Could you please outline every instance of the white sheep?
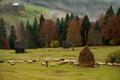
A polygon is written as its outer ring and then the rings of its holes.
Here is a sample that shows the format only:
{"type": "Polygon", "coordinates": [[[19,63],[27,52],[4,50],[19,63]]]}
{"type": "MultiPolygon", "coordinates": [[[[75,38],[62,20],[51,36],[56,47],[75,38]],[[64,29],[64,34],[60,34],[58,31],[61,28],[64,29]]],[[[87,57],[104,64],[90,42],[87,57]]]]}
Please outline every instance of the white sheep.
{"type": "Polygon", "coordinates": [[[28,63],[33,63],[33,60],[27,60],[28,63]]]}
{"type": "Polygon", "coordinates": [[[108,66],[113,66],[113,64],[111,63],[107,63],[108,66]]]}
{"type": "Polygon", "coordinates": [[[44,63],[41,63],[42,66],[46,66],[46,63],[42,62],[44,63]]]}
{"type": "Polygon", "coordinates": [[[50,66],[54,67],[55,65],[55,63],[51,63],[50,66]]]}

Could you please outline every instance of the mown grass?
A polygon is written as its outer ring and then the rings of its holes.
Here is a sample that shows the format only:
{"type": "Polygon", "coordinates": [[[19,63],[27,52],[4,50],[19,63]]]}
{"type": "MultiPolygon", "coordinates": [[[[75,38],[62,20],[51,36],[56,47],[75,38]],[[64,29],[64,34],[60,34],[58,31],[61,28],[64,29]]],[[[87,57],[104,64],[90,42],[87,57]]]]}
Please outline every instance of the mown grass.
{"type": "MultiPolygon", "coordinates": [[[[57,65],[57,62],[51,62],[48,64],[52,63],[56,63],[55,67],[47,66],[49,67],[41,66],[41,64],[45,58],[57,58],[72,59],[77,60],[79,53],[83,48],[84,47],[82,47],[75,48],[75,50],[73,53],[72,49],[54,48],[49,48],[31,49],[27,49],[25,54],[15,54],[15,51],[13,50],[0,50],[0,60],[4,60],[5,61],[4,63],[0,63],[0,80],[120,80],[120,75],[119,77],[120,71],[120,67],[112,66],[101,66],[97,68],[82,68],[76,67],[72,65],[68,64],[64,65],[57,65]],[[28,63],[24,62],[25,63],[17,63],[16,65],[12,66],[6,62],[8,61],[6,60],[27,60],[29,59],[37,59],[41,60],[39,62],[31,63],[32,64],[28,63]]],[[[103,62],[105,62],[104,61],[110,51],[111,52],[120,49],[120,46],[109,47],[105,47],[101,46],[102,47],[95,47],[97,48],[91,47],[90,48],[91,50],[94,54],[96,61],[103,62]]]]}

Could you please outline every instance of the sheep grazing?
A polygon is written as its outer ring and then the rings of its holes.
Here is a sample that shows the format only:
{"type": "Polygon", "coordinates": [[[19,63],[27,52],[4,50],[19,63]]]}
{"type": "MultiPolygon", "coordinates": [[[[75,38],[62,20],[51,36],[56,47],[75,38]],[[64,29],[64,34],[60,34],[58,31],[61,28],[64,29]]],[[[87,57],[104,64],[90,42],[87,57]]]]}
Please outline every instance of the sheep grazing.
{"type": "Polygon", "coordinates": [[[54,67],[55,65],[55,63],[51,63],[50,66],[54,67]]]}
{"type": "Polygon", "coordinates": [[[33,60],[27,60],[28,63],[33,63],[33,60]]]}
{"type": "Polygon", "coordinates": [[[62,61],[57,63],[59,64],[57,65],[62,65],[68,63],[67,61],[62,61]]]}
{"type": "Polygon", "coordinates": [[[44,63],[41,63],[42,66],[46,66],[46,63],[42,62],[44,63]]]}
{"type": "Polygon", "coordinates": [[[113,64],[111,63],[107,63],[108,66],[113,66],[113,64]]]}
{"type": "Polygon", "coordinates": [[[52,59],[52,61],[64,61],[64,59],[60,58],[56,58],[52,59]]]}
{"type": "Polygon", "coordinates": [[[38,62],[40,60],[38,59],[34,59],[33,62],[38,62]]]}
{"type": "Polygon", "coordinates": [[[8,60],[8,63],[11,65],[15,65],[16,63],[16,61],[14,60],[8,60]]]}
{"type": "Polygon", "coordinates": [[[75,60],[70,60],[70,64],[79,63],[75,60]]]}
{"type": "Polygon", "coordinates": [[[77,62],[72,64],[75,66],[79,66],[79,63],[77,62]]]}
{"type": "Polygon", "coordinates": [[[100,65],[105,65],[106,63],[99,62],[95,62],[100,65]]]}
{"type": "Polygon", "coordinates": [[[53,60],[51,58],[48,58],[44,59],[44,61],[48,61],[53,60]]]}
{"type": "Polygon", "coordinates": [[[10,62],[11,65],[15,65],[17,63],[14,62],[10,62]]]}
{"type": "Polygon", "coordinates": [[[23,63],[25,61],[21,60],[17,60],[16,63],[23,63]]]}

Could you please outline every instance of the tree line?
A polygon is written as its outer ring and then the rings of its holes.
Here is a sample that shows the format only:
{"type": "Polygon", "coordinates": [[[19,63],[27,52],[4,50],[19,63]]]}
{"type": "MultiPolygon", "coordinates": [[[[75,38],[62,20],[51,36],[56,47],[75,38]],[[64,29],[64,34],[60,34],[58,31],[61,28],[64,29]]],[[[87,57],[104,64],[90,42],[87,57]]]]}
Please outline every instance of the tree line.
{"type": "Polygon", "coordinates": [[[35,19],[37,18],[35,16],[33,23],[31,24],[28,19],[25,25],[24,24],[22,21],[17,27],[14,27],[12,24],[11,27],[9,36],[6,31],[5,25],[7,24],[5,22],[1,17],[0,22],[0,48],[3,49],[14,49],[15,47],[15,40],[24,41],[26,42],[27,48],[31,48],[50,47],[55,47],[62,46],[62,42],[65,41],[67,41],[72,47],[77,46],[91,45],[91,46],[110,45],[120,45],[120,8],[118,9],[116,13],[114,13],[114,11],[112,7],[112,5],[110,5],[110,6],[107,10],[105,15],[101,15],[99,19],[94,22],[90,22],[89,18],[86,14],[83,18],[81,18],[72,14],[66,14],[66,17],[64,18],[57,18],[55,22],[51,19],[45,19],[43,15],[40,16],[39,20],[35,19]]]}

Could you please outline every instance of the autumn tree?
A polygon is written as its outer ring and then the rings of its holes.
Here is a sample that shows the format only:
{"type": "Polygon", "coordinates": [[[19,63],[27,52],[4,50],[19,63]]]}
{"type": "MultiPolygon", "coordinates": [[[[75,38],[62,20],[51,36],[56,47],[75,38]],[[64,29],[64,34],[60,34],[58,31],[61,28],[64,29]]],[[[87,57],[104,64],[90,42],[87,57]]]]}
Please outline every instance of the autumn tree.
{"type": "Polygon", "coordinates": [[[11,24],[11,29],[9,39],[9,43],[10,49],[15,49],[15,45],[16,35],[15,27],[12,25],[11,24]]]}
{"type": "Polygon", "coordinates": [[[107,24],[105,28],[103,30],[102,28],[101,36],[106,40],[110,43],[108,44],[115,45],[119,45],[120,43],[120,18],[118,16],[114,16],[109,19],[107,24]]]}
{"type": "Polygon", "coordinates": [[[89,27],[90,29],[90,24],[89,19],[87,15],[85,15],[82,22],[81,27],[80,33],[81,33],[82,40],[82,44],[85,45],[86,45],[88,37],[89,27]]]}
{"type": "Polygon", "coordinates": [[[56,39],[56,25],[54,21],[50,19],[46,20],[44,20],[44,21],[40,27],[41,27],[41,30],[39,32],[39,38],[40,40],[45,42],[45,47],[49,47],[52,40],[56,39]]]}
{"type": "Polygon", "coordinates": [[[74,51],[74,47],[77,46],[81,45],[80,44],[80,38],[81,40],[80,33],[80,29],[78,20],[76,18],[72,18],[74,19],[71,19],[68,25],[67,33],[67,37],[66,40],[71,44],[72,48],[73,52],[74,51]]]}

